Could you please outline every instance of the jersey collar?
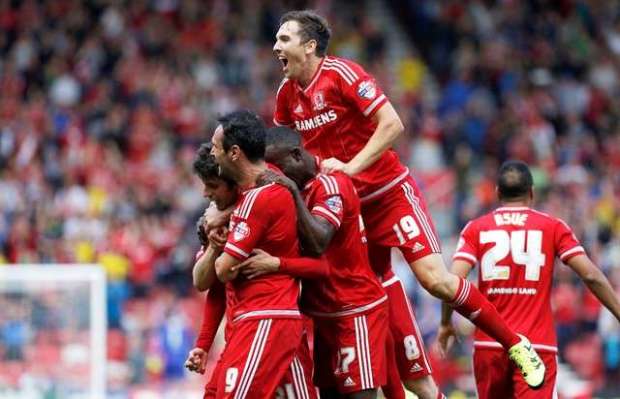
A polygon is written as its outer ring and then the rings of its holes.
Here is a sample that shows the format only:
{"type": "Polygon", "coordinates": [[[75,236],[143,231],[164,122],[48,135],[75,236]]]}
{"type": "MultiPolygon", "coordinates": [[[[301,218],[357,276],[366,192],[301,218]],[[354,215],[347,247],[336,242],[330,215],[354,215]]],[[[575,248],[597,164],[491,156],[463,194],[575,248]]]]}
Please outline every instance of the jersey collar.
{"type": "Polygon", "coordinates": [[[313,178],[308,181],[304,187],[304,191],[306,191],[311,188],[317,178],[320,173],[320,166],[321,160],[318,156],[314,156],[315,164],[317,169],[317,173],[313,178]]]}
{"type": "Polygon", "coordinates": [[[320,63],[317,68],[310,82],[306,88],[305,89],[300,86],[298,81],[295,81],[298,90],[303,92],[304,94],[308,94],[307,93],[316,82],[323,68],[323,64],[326,58],[326,56],[322,58],[320,63]]]}
{"type": "Polygon", "coordinates": [[[500,211],[523,211],[530,210],[530,208],[526,206],[503,206],[498,208],[497,209],[496,207],[495,212],[500,211]]]}

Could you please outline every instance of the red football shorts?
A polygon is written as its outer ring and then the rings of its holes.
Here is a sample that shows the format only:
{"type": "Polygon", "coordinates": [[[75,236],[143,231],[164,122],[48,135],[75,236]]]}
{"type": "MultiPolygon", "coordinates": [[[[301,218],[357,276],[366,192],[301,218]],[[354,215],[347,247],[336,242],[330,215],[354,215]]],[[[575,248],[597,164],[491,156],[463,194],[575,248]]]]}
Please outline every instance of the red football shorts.
{"type": "MultiPolygon", "coordinates": [[[[304,335],[291,364],[287,370],[285,375],[276,390],[276,398],[281,399],[317,399],[318,395],[312,381],[313,367],[313,362],[308,343],[308,338],[304,335]]],[[[206,383],[203,399],[216,399],[218,377],[221,367],[221,358],[217,363],[207,384],[206,383]]]]}
{"type": "Polygon", "coordinates": [[[370,260],[374,271],[379,275],[386,273],[390,268],[389,248],[399,248],[405,259],[410,263],[430,254],[441,252],[440,244],[424,200],[413,178],[409,176],[378,198],[362,205],[361,211],[365,226],[369,249],[370,260]]]}
{"type": "Polygon", "coordinates": [[[315,318],[315,344],[314,348],[315,364],[315,384],[321,388],[334,388],[343,394],[376,388],[385,384],[387,380],[386,343],[386,327],[388,320],[388,311],[384,303],[376,307],[365,312],[344,317],[332,318],[315,318]]]}
{"type": "Polygon", "coordinates": [[[557,372],[557,354],[552,352],[538,352],[546,367],[545,381],[541,389],[533,390],[523,380],[520,371],[510,359],[505,351],[488,348],[475,348],[473,358],[475,377],[479,399],[505,398],[534,399],[546,399],[557,398],[556,382],[557,372]]]}
{"type": "Polygon", "coordinates": [[[235,323],[230,339],[222,355],[220,369],[217,378],[217,389],[216,398],[248,399],[252,398],[261,399],[275,396],[279,385],[291,365],[296,365],[294,361],[296,352],[302,343],[303,323],[301,319],[261,319],[259,320],[247,320],[235,323]]]}
{"type": "Polygon", "coordinates": [[[297,350],[292,362],[277,389],[276,394],[276,399],[317,399],[318,397],[316,389],[313,384],[312,380],[313,376],[313,361],[309,345],[308,337],[304,334],[300,345],[297,350]]]}
{"type": "Polygon", "coordinates": [[[402,381],[416,379],[429,375],[432,371],[429,359],[425,351],[420,329],[417,324],[414,311],[409,301],[402,283],[399,278],[391,273],[392,277],[382,283],[388,296],[390,330],[394,339],[394,348],[396,361],[400,376],[402,381]]]}

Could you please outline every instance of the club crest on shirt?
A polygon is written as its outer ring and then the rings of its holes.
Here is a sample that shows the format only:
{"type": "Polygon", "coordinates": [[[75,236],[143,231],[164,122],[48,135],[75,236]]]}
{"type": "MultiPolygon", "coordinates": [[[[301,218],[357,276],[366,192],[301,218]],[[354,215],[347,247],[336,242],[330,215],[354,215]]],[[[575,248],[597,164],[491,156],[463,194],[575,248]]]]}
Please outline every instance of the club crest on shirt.
{"type": "Polygon", "coordinates": [[[357,94],[361,97],[367,99],[373,99],[376,95],[376,88],[374,82],[367,80],[368,81],[364,81],[359,84],[357,90],[357,94]]]}
{"type": "Polygon", "coordinates": [[[241,221],[234,226],[233,231],[233,240],[236,241],[240,241],[248,237],[250,233],[250,229],[246,222],[242,221],[241,221]]]}
{"type": "Polygon", "coordinates": [[[340,197],[341,196],[333,196],[329,198],[328,198],[326,202],[326,204],[330,211],[331,211],[337,214],[342,211],[343,205],[342,201],[340,197]]]}
{"type": "Polygon", "coordinates": [[[313,95],[313,108],[315,111],[319,111],[325,108],[326,106],[325,99],[323,94],[320,90],[313,95]]]}

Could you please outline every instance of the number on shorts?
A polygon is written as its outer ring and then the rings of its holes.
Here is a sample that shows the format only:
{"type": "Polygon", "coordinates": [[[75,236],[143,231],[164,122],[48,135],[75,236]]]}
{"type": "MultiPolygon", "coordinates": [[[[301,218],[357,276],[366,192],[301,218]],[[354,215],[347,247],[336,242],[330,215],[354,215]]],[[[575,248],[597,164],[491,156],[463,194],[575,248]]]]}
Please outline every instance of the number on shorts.
{"type": "Polygon", "coordinates": [[[361,238],[362,243],[366,244],[367,242],[366,232],[364,223],[361,215],[359,215],[359,227],[361,238]]]}
{"type": "Polygon", "coordinates": [[[236,368],[229,368],[226,370],[225,381],[226,385],[225,388],[225,392],[228,393],[232,392],[235,388],[238,376],[238,369],[236,368]]]}
{"type": "Polygon", "coordinates": [[[542,251],[542,231],[538,230],[522,230],[514,231],[510,234],[503,230],[480,231],[480,244],[494,243],[495,245],[484,254],[481,261],[482,280],[486,281],[495,280],[508,280],[510,273],[510,267],[496,264],[511,253],[513,262],[516,264],[525,266],[525,279],[529,281],[538,281],[540,277],[540,268],[544,266],[546,258],[542,251]]]}
{"type": "Polygon", "coordinates": [[[348,373],[350,364],[354,361],[356,356],[354,347],[342,347],[337,355],[337,360],[338,368],[336,369],[336,373],[348,373]]]}
{"type": "Polygon", "coordinates": [[[404,337],[404,343],[405,353],[408,360],[414,360],[420,357],[421,352],[414,336],[413,335],[409,335],[404,337]]]}
{"type": "Polygon", "coordinates": [[[282,386],[281,386],[277,388],[276,393],[276,399],[296,399],[292,384],[290,383],[286,383],[283,388],[282,386]]]}
{"type": "Polygon", "coordinates": [[[400,245],[405,244],[407,240],[411,240],[412,239],[420,234],[420,230],[414,218],[410,215],[405,215],[407,216],[402,217],[399,223],[395,223],[393,226],[393,229],[398,238],[400,245]]]}

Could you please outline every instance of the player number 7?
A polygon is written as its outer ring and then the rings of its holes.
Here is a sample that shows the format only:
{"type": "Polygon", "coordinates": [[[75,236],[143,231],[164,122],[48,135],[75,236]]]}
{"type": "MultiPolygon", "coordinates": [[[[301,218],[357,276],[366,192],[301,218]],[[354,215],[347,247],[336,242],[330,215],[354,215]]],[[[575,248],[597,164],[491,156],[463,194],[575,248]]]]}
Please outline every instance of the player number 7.
{"type": "Polygon", "coordinates": [[[540,268],[544,266],[546,258],[542,251],[542,231],[538,230],[521,230],[513,231],[510,235],[507,231],[501,230],[480,231],[480,244],[487,244],[492,243],[496,244],[484,254],[481,260],[481,266],[482,280],[486,281],[495,280],[508,280],[510,273],[510,267],[497,264],[511,253],[513,262],[516,264],[525,266],[525,279],[529,281],[538,281],[540,278],[540,268]]]}
{"type": "Polygon", "coordinates": [[[354,361],[356,356],[354,347],[342,347],[337,354],[337,361],[338,367],[335,373],[348,373],[350,364],[354,361]]]}

